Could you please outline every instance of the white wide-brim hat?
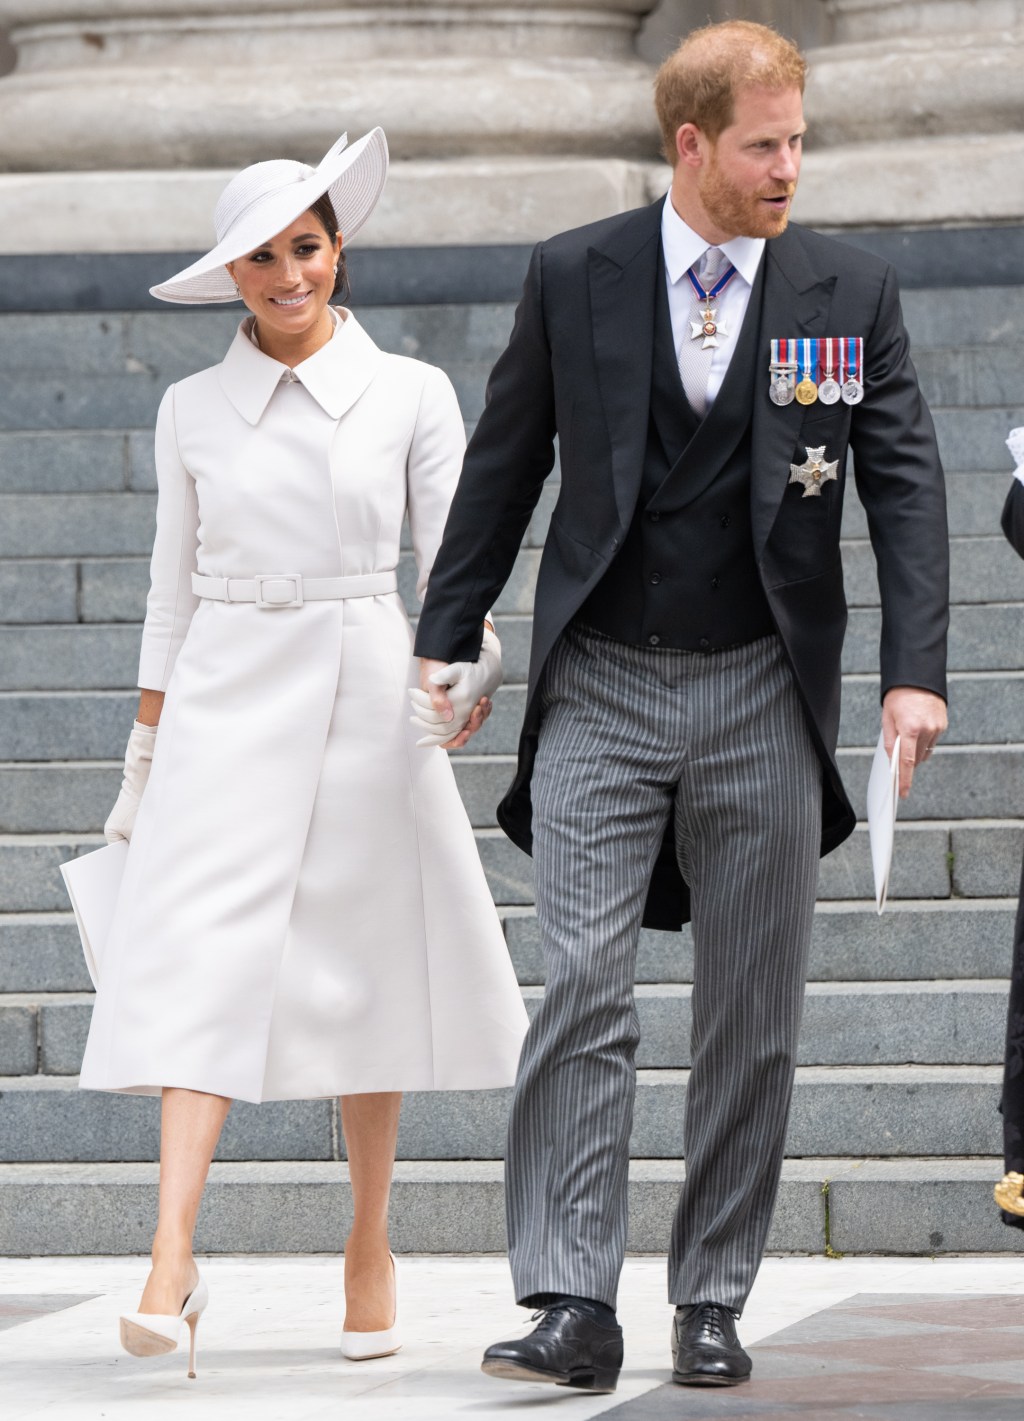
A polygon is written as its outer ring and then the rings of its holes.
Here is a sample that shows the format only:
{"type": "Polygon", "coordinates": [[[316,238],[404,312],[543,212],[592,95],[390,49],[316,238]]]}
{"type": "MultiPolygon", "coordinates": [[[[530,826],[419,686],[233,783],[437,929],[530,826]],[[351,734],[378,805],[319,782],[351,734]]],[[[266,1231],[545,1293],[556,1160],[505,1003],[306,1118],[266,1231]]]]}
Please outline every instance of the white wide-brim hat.
{"type": "Polygon", "coordinates": [[[217,202],[213,219],[218,242],[209,252],[176,275],[149,289],[153,296],[165,301],[186,304],[229,302],[239,299],[235,284],[224,265],[238,259],[287,228],[325,193],[329,195],[346,245],[371,214],[383,190],[388,170],[388,149],[383,129],[376,127],[349,148],[346,133],[339,138],[315,169],[298,161],[284,159],[259,162],[244,169],[229,181],[217,202]]]}

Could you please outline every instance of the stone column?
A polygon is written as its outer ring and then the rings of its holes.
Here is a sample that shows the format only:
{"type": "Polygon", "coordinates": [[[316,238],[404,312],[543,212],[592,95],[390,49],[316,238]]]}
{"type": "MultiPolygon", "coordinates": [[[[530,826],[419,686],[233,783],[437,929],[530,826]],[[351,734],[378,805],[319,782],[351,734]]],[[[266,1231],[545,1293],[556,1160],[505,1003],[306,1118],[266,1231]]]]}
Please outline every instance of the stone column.
{"type": "Polygon", "coordinates": [[[297,7],[288,0],[0,0],[0,18],[19,54],[16,70],[0,80],[1,194],[10,217],[1,241],[8,252],[55,242],[53,215],[63,201],[74,209],[83,250],[136,250],[201,247],[208,241],[212,201],[228,173],[265,156],[293,156],[314,162],[343,128],[354,138],[378,122],[386,129],[394,158],[392,181],[366,238],[377,245],[524,241],[643,201],[659,144],[650,95],[651,68],[635,56],[636,32],[656,0],[517,0],[468,0],[443,6],[426,0],[306,0],[297,7]]]}
{"type": "Polygon", "coordinates": [[[811,67],[806,99],[810,133],[795,215],[809,224],[838,226],[974,224],[1024,220],[1024,0],[822,0],[832,14],[834,43],[808,53],[811,67]]]}

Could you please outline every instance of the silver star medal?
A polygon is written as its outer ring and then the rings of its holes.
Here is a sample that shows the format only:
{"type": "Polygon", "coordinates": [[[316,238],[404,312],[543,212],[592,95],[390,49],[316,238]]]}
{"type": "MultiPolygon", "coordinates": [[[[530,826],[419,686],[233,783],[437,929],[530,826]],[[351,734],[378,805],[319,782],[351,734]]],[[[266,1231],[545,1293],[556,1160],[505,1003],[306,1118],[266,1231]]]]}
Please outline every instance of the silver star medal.
{"type": "Polygon", "coordinates": [[[701,350],[719,346],[718,336],[727,337],[729,333],[725,323],[717,321],[717,308],[713,309],[709,307],[704,308],[701,321],[691,321],[691,339],[695,340],[703,338],[701,350]]]}
{"type": "Polygon", "coordinates": [[[825,445],[818,448],[807,447],[807,458],[804,464],[800,466],[790,464],[790,484],[796,483],[803,484],[804,490],[802,497],[821,496],[821,485],[830,480],[837,480],[838,461],[825,461],[825,445]]]}

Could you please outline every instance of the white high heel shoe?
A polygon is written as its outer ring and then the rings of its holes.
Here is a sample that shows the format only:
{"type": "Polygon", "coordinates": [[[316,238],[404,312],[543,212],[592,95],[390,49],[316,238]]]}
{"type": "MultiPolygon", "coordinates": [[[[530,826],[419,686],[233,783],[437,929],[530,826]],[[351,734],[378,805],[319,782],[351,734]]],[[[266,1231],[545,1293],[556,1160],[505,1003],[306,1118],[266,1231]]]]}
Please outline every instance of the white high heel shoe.
{"type": "Polygon", "coordinates": [[[120,1316],[120,1341],[123,1348],[132,1355],[142,1357],[154,1356],[175,1351],[179,1344],[182,1322],[188,1326],[190,1335],[189,1378],[196,1379],[196,1331],[199,1319],[208,1304],[208,1289],[201,1277],[178,1315],[132,1313],[120,1316]]]}
{"type": "Polygon", "coordinates": [[[399,1350],[402,1345],[397,1315],[397,1272],[394,1256],[390,1255],[395,1281],[395,1320],[391,1328],[369,1332],[358,1332],[343,1330],[341,1336],[341,1351],[343,1356],[350,1360],[367,1360],[391,1355],[399,1350]]]}

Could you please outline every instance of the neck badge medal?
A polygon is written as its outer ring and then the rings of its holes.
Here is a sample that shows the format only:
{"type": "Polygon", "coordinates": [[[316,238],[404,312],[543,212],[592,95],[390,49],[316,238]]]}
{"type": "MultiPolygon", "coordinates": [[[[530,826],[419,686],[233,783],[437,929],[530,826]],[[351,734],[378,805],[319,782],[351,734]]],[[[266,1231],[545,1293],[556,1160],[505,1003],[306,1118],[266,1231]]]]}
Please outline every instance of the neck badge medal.
{"type": "Polygon", "coordinates": [[[727,337],[729,333],[725,323],[717,320],[717,309],[712,307],[712,303],[725,289],[736,273],[736,269],[731,263],[710,289],[704,289],[691,267],[686,273],[697,297],[700,320],[691,321],[691,340],[702,340],[701,350],[719,346],[719,337],[727,337]]]}

